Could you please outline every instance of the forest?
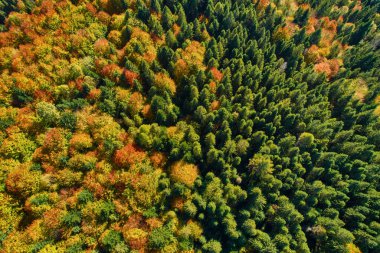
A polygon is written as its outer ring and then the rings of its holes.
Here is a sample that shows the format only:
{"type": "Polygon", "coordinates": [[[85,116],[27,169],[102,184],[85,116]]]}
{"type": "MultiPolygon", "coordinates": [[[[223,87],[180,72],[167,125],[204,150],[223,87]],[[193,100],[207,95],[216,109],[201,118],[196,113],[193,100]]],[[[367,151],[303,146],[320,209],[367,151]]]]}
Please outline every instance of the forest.
{"type": "Polygon", "coordinates": [[[228,253],[380,253],[380,1],[373,0],[0,0],[0,253],[228,253]]]}

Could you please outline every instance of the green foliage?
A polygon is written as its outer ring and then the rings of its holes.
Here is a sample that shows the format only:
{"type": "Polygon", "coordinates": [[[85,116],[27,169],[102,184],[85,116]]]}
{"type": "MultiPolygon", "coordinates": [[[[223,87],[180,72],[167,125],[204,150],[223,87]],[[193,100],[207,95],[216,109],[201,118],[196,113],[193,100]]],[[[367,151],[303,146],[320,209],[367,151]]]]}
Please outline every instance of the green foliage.
{"type": "Polygon", "coordinates": [[[97,158],[80,154],[73,157],[68,161],[68,165],[72,170],[77,171],[77,170],[84,171],[89,171],[95,168],[97,158]]]}
{"type": "Polygon", "coordinates": [[[153,230],[149,236],[149,248],[157,250],[163,249],[166,245],[167,246],[175,241],[175,238],[172,232],[168,226],[164,226],[153,230]]]}
{"type": "Polygon", "coordinates": [[[259,154],[255,154],[255,156],[250,160],[249,165],[248,165],[251,171],[251,175],[258,175],[259,177],[264,175],[267,174],[271,174],[273,171],[273,163],[269,157],[259,154]]]}
{"type": "Polygon", "coordinates": [[[174,22],[173,14],[167,6],[165,6],[163,10],[162,23],[164,29],[169,30],[172,26],[174,22]]]}
{"type": "Polygon", "coordinates": [[[184,206],[184,212],[190,217],[195,217],[195,216],[197,213],[197,209],[196,205],[195,205],[191,202],[186,202],[184,206]]]}
{"type": "Polygon", "coordinates": [[[62,225],[69,227],[72,227],[80,225],[81,220],[81,216],[80,212],[76,211],[71,211],[66,214],[66,215],[62,217],[61,221],[62,225]]]}
{"type": "Polygon", "coordinates": [[[298,145],[303,148],[310,148],[314,142],[315,138],[311,133],[302,133],[299,138],[298,141],[298,145]]]}
{"type": "Polygon", "coordinates": [[[215,240],[212,240],[203,245],[202,249],[204,252],[213,253],[219,253],[223,250],[222,249],[220,242],[219,242],[215,240]]]}
{"type": "Polygon", "coordinates": [[[18,10],[17,9],[17,0],[1,0],[0,3],[0,23],[1,25],[4,24],[6,18],[8,14],[12,11],[18,10]]]}
{"type": "Polygon", "coordinates": [[[54,126],[60,117],[60,114],[55,105],[50,103],[45,102],[41,102],[36,105],[36,108],[37,120],[47,127],[52,126],[54,126]]]}
{"type": "Polygon", "coordinates": [[[0,251],[5,252],[195,252],[380,252],[380,199],[379,190],[380,168],[380,100],[379,5],[374,0],[352,1],[305,0],[293,1],[234,1],[168,0],[0,1],[0,251]]]}
{"type": "Polygon", "coordinates": [[[318,45],[318,44],[320,41],[322,37],[322,31],[323,30],[319,29],[317,30],[313,33],[311,34],[310,39],[310,43],[313,44],[318,45]]]}
{"type": "Polygon", "coordinates": [[[63,128],[65,128],[71,130],[75,130],[77,120],[76,115],[70,112],[63,112],[59,120],[58,125],[63,128]]]}
{"type": "Polygon", "coordinates": [[[105,252],[116,252],[120,253],[125,252],[129,252],[129,247],[125,244],[121,233],[114,230],[107,230],[101,241],[101,244],[105,252]]]}
{"type": "Polygon", "coordinates": [[[93,201],[94,198],[92,193],[91,192],[87,190],[85,190],[81,191],[78,195],[78,203],[82,204],[86,204],[88,202],[93,201]]]}
{"type": "Polygon", "coordinates": [[[22,106],[33,101],[33,97],[27,92],[16,87],[12,87],[11,89],[12,103],[16,106],[22,106]]]}
{"type": "Polygon", "coordinates": [[[112,202],[108,201],[99,202],[94,211],[97,216],[97,218],[100,222],[104,222],[108,220],[112,220],[116,219],[116,215],[115,206],[112,202]]]}

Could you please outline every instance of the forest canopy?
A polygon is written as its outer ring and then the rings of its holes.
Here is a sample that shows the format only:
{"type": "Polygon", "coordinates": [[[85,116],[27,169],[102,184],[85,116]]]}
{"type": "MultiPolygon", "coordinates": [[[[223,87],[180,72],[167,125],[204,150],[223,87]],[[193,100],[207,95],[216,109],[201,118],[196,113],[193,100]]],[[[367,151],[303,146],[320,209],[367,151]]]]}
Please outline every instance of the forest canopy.
{"type": "Polygon", "coordinates": [[[0,0],[0,253],[80,253],[174,252],[191,253],[259,252],[272,253],[380,253],[380,20],[380,2],[376,0],[115,0],[0,0]]]}

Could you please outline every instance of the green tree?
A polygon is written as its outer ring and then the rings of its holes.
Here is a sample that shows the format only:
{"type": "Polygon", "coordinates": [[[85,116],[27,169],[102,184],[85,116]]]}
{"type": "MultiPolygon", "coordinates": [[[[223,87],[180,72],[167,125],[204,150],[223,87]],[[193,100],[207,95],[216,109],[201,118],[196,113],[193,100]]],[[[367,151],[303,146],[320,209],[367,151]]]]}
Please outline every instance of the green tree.
{"type": "Polygon", "coordinates": [[[311,34],[310,39],[310,43],[313,44],[318,45],[322,37],[322,29],[320,28],[315,31],[315,32],[311,34]]]}
{"type": "Polygon", "coordinates": [[[36,105],[36,109],[37,119],[39,123],[40,121],[42,125],[46,127],[50,127],[55,125],[59,119],[60,118],[60,114],[55,105],[50,103],[45,102],[41,102],[36,105]]]}
{"type": "Polygon", "coordinates": [[[298,141],[298,145],[302,148],[308,148],[312,147],[313,144],[315,139],[313,134],[309,133],[302,133],[299,138],[298,141]]]}
{"type": "Polygon", "coordinates": [[[149,248],[158,250],[162,249],[172,243],[175,242],[175,238],[172,232],[168,226],[164,226],[153,230],[149,236],[149,248]]]}
{"type": "Polygon", "coordinates": [[[213,253],[220,253],[222,251],[222,247],[219,241],[213,240],[208,241],[206,244],[204,244],[202,248],[204,252],[213,253]]]}
{"type": "Polygon", "coordinates": [[[128,252],[129,250],[128,246],[124,243],[123,237],[121,233],[114,230],[109,230],[104,233],[104,234],[101,240],[101,245],[105,252],[128,252]]]}
{"type": "Polygon", "coordinates": [[[251,173],[252,176],[256,175],[259,177],[263,176],[268,173],[269,174],[271,174],[273,171],[273,163],[269,157],[261,154],[255,154],[253,158],[250,161],[248,167],[250,169],[251,173]]]}
{"type": "Polygon", "coordinates": [[[372,26],[372,21],[370,20],[364,23],[361,23],[355,31],[355,32],[352,33],[350,39],[350,44],[355,45],[359,43],[368,33],[370,30],[372,26]]]}
{"type": "Polygon", "coordinates": [[[166,5],[163,10],[161,22],[164,29],[167,30],[171,29],[174,23],[174,20],[173,15],[169,8],[166,5]]]}
{"type": "Polygon", "coordinates": [[[160,0],[152,0],[150,6],[153,11],[159,14],[161,14],[161,5],[159,1],[160,0]]]}

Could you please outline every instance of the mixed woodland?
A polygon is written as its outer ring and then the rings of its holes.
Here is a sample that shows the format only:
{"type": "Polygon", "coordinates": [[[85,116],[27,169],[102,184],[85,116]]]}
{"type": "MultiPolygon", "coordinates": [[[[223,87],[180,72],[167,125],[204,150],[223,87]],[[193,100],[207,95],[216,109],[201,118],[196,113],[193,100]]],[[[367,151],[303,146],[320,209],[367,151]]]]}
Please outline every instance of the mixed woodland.
{"type": "Polygon", "coordinates": [[[150,252],[215,253],[373,253],[380,252],[380,30],[380,2],[376,0],[71,0],[0,0],[0,253],[11,253],[104,253],[150,252]]]}

